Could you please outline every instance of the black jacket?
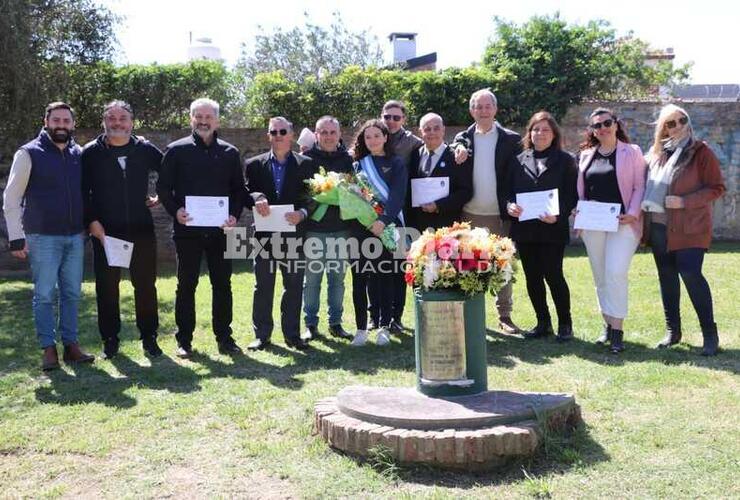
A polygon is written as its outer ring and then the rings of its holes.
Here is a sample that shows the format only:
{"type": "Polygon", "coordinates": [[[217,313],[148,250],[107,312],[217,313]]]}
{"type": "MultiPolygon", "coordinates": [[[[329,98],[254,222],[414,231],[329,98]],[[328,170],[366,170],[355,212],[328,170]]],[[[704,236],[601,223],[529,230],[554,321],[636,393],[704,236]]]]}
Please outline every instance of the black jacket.
{"type": "Polygon", "coordinates": [[[167,211],[173,218],[174,236],[180,238],[222,233],[222,229],[215,227],[195,227],[183,226],[177,222],[176,213],[179,208],[185,207],[185,196],[229,196],[229,213],[238,219],[244,206],[243,188],[244,182],[239,153],[236,147],[218,138],[217,133],[214,134],[214,140],[208,147],[196,133],[169,144],[164,154],[162,166],[157,186],[157,192],[161,202],[167,211]]]}
{"type": "Polygon", "coordinates": [[[125,168],[119,163],[106,142],[105,135],[101,134],[94,140],[85,145],[82,154],[82,190],[85,228],[93,221],[101,222],[107,235],[125,239],[130,239],[142,235],[154,235],[154,226],[150,210],[145,203],[149,192],[149,176],[151,172],[159,172],[163,155],[159,149],[148,141],[132,136],[128,145],[124,147],[126,155],[125,168]]]}
{"type": "MultiPolygon", "coordinates": [[[[257,199],[262,196],[266,197],[270,205],[278,205],[293,204],[296,210],[305,209],[309,217],[317,205],[310,197],[308,187],[305,181],[311,178],[317,170],[313,161],[309,157],[293,152],[289,153],[283,186],[280,197],[277,193],[272,172],[271,157],[271,151],[251,158],[245,161],[246,194],[247,206],[252,206],[257,199]]],[[[307,217],[298,225],[297,230],[299,234],[305,231],[307,217]]],[[[268,236],[270,233],[256,232],[255,237],[268,236]]]]}
{"type": "Polygon", "coordinates": [[[522,193],[554,189],[558,188],[559,208],[560,215],[554,224],[548,224],[539,220],[531,220],[519,222],[517,218],[512,218],[510,237],[517,242],[560,242],[567,243],[569,239],[569,226],[568,217],[578,201],[576,186],[578,171],[574,158],[567,152],[560,150],[552,150],[547,158],[545,170],[538,176],[525,166],[528,157],[532,157],[532,150],[526,150],[511,160],[509,167],[509,191],[505,202],[516,202],[516,193],[522,193]]]}
{"type": "Polygon", "coordinates": [[[415,149],[411,154],[409,166],[409,185],[407,199],[407,208],[405,212],[409,220],[406,224],[422,232],[429,227],[436,229],[449,226],[460,219],[463,206],[472,197],[473,189],[472,164],[472,157],[467,159],[464,163],[459,165],[455,163],[453,150],[448,145],[429,177],[449,177],[449,196],[436,201],[438,212],[433,214],[424,212],[418,207],[412,207],[411,179],[427,177],[420,172],[419,164],[423,147],[415,149]]]}
{"type": "MultiPolygon", "coordinates": [[[[493,125],[497,128],[498,134],[498,138],[495,150],[495,165],[497,188],[497,195],[500,217],[504,220],[510,219],[506,210],[506,201],[508,194],[508,170],[511,160],[522,151],[521,140],[521,136],[517,133],[503,127],[497,122],[493,125]]],[[[475,146],[474,142],[475,130],[475,123],[468,128],[468,129],[457,134],[453,142],[453,149],[458,145],[462,145],[466,147],[473,156],[475,153],[475,146]]]]}
{"type": "MultiPolygon", "coordinates": [[[[322,166],[327,172],[352,173],[353,169],[352,165],[353,161],[351,157],[344,146],[340,144],[336,151],[328,152],[322,150],[315,146],[304,154],[314,161],[316,172],[322,166]]],[[[338,206],[329,206],[326,212],[319,222],[309,219],[305,221],[305,231],[324,232],[333,232],[349,230],[351,227],[351,221],[343,221],[340,216],[340,211],[338,206]]]]}

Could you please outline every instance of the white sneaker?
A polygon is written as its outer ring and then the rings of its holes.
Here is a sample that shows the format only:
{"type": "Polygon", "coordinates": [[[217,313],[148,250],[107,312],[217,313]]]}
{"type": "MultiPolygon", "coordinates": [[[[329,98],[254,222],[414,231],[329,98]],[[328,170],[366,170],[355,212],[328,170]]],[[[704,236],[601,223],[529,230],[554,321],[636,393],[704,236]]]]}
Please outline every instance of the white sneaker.
{"type": "Polygon", "coordinates": [[[388,329],[384,327],[380,329],[379,328],[377,335],[376,341],[376,345],[380,346],[384,346],[390,343],[390,335],[388,329]]]}
{"type": "Polygon", "coordinates": [[[353,339],[350,345],[353,346],[362,346],[366,344],[368,336],[368,330],[357,330],[353,339]]]}

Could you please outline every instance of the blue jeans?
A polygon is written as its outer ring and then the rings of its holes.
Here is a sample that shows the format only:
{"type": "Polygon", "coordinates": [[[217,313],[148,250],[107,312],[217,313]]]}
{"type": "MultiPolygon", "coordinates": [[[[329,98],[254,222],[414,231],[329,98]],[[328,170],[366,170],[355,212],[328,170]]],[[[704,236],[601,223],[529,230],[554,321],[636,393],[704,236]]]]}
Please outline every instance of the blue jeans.
{"type": "Polygon", "coordinates": [[[348,239],[350,233],[346,230],[336,232],[306,232],[306,240],[314,238],[322,243],[321,250],[314,253],[321,255],[311,255],[310,245],[303,248],[307,251],[306,258],[306,267],[303,294],[304,312],[304,322],[306,326],[317,326],[319,320],[318,315],[320,304],[320,294],[323,275],[326,273],[328,286],[327,298],[329,317],[329,325],[340,325],[342,321],[343,307],[345,270],[348,260],[345,253],[347,248],[346,244],[332,243],[332,240],[341,242],[340,238],[348,239]]]}
{"type": "Polygon", "coordinates": [[[84,238],[83,233],[68,236],[58,235],[26,234],[26,240],[28,245],[34,288],[32,305],[37,336],[41,349],[55,345],[56,331],[60,334],[62,342],[65,346],[78,342],[78,306],[81,295],[81,285],[83,276],[84,238]],[[55,331],[54,306],[57,298],[54,293],[58,287],[58,324],[55,331]]]}

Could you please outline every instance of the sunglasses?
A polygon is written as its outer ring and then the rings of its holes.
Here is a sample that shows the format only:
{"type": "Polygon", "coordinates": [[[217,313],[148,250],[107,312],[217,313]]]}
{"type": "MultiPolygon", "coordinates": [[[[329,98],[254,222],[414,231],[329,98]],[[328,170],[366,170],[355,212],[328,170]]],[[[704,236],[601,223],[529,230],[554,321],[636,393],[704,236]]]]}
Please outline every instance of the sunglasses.
{"type": "Polygon", "coordinates": [[[392,121],[398,122],[402,120],[404,116],[400,115],[395,115],[387,114],[382,116],[382,118],[387,121],[394,120],[392,121]]]}
{"type": "Polygon", "coordinates": [[[282,137],[283,136],[287,135],[288,131],[289,130],[282,128],[284,129],[274,130],[276,129],[270,130],[269,129],[269,134],[273,136],[277,136],[279,133],[282,137]]]}
{"type": "Polygon", "coordinates": [[[607,119],[602,122],[592,123],[594,124],[589,125],[590,128],[594,130],[598,130],[602,128],[602,126],[605,128],[609,128],[614,124],[615,120],[611,119],[607,119]]]}
{"type": "Polygon", "coordinates": [[[681,124],[682,125],[686,125],[688,122],[688,117],[684,116],[683,116],[676,120],[672,120],[666,121],[665,125],[668,129],[672,129],[676,127],[677,126],[677,122],[681,124]]]}

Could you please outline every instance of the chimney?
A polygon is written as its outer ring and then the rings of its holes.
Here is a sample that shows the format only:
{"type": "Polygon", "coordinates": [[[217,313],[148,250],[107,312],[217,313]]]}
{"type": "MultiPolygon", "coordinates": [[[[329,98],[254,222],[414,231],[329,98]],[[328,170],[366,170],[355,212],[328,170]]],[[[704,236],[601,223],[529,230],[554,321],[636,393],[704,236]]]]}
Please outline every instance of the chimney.
{"type": "Polygon", "coordinates": [[[404,33],[394,32],[389,35],[389,39],[392,45],[393,51],[393,63],[402,63],[412,58],[416,57],[416,37],[417,33],[404,33]]]}

